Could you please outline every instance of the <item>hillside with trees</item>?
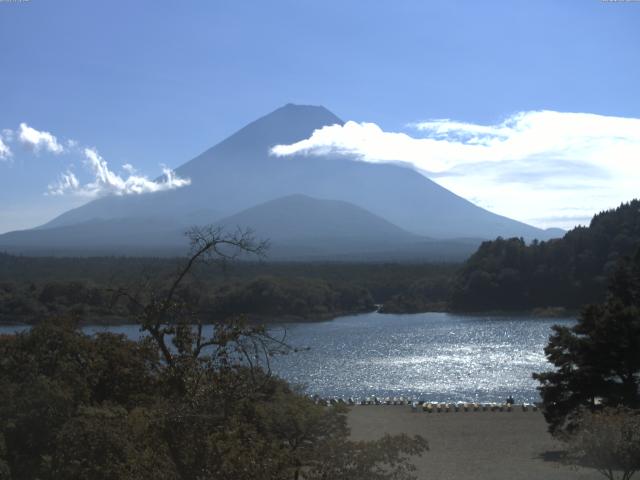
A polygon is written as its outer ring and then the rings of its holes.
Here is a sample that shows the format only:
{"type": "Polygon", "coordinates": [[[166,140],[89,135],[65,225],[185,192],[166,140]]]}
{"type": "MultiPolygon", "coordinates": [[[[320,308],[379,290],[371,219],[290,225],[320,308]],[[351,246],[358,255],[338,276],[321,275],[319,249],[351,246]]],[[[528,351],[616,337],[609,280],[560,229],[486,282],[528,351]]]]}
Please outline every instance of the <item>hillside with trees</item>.
{"type": "MultiPolygon", "coordinates": [[[[307,321],[327,319],[341,315],[367,312],[375,309],[375,304],[369,292],[364,288],[348,284],[335,284],[319,279],[290,277],[286,278],[263,276],[249,281],[238,281],[211,285],[189,282],[177,294],[182,298],[187,299],[197,306],[199,315],[208,322],[234,315],[245,315],[253,321],[307,321]]],[[[137,311],[136,305],[127,299],[117,298],[113,295],[120,287],[97,285],[92,282],[70,281],[52,281],[43,284],[0,282],[0,323],[36,323],[44,318],[65,316],[81,319],[84,324],[129,323],[133,321],[137,311]]]]}
{"type": "MultiPolygon", "coordinates": [[[[433,264],[316,262],[312,263],[254,262],[243,261],[230,264],[223,270],[214,265],[198,265],[193,269],[198,274],[185,283],[180,293],[197,302],[203,317],[211,321],[232,314],[244,314],[253,319],[269,321],[311,321],[374,310],[376,304],[388,304],[402,309],[400,295],[410,296],[416,288],[420,294],[427,289],[440,305],[446,302],[449,283],[459,264],[433,264]]],[[[135,305],[125,299],[114,297],[114,291],[135,286],[151,280],[161,289],[163,280],[171,277],[180,263],[179,258],[145,258],[99,257],[78,258],[24,257],[0,254],[0,323],[35,323],[47,317],[72,316],[90,324],[120,323],[133,321],[136,312],[135,305]]],[[[424,308],[424,303],[419,303],[418,308],[424,308]]]]}
{"type": "Polygon", "coordinates": [[[275,320],[290,317],[298,319],[323,319],[345,314],[366,312],[376,309],[373,300],[369,292],[363,288],[347,284],[335,285],[319,279],[260,277],[252,281],[233,285],[225,284],[215,292],[212,307],[215,317],[222,318],[235,315],[240,312],[251,317],[275,320]]]}
{"type": "Polygon", "coordinates": [[[578,309],[586,303],[602,302],[605,298],[607,282],[623,257],[633,255],[640,245],[640,200],[633,200],[614,209],[596,214],[588,227],[577,227],[567,233],[564,238],[528,244],[521,238],[499,239],[483,243],[475,254],[466,262],[454,281],[451,297],[451,308],[456,311],[520,310],[551,307],[563,307],[569,309],[578,309]]]}

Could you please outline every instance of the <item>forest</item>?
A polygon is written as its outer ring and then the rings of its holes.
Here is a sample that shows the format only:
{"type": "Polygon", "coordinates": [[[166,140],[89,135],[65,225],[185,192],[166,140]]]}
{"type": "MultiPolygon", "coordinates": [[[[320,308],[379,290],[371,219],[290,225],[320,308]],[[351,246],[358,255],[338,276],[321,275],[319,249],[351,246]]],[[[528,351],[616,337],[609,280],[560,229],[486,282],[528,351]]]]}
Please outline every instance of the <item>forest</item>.
{"type": "MultiPolygon", "coordinates": [[[[604,301],[608,280],[621,259],[632,256],[640,246],[640,200],[633,200],[615,209],[597,214],[588,227],[576,227],[560,239],[527,244],[522,238],[500,239],[484,242],[465,263],[409,263],[237,261],[198,265],[179,293],[198,306],[201,316],[212,321],[234,314],[242,314],[255,321],[309,321],[329,319],[341,315],[371,311],[377,308],[384,313],[413,313],[430,311],[482,312],[534,311],[551,312],[577,311],[584,304],[604,301]]],[[[160,289],[164,279],[171,277],[184,259],[178,258],[87,257],[83,258],[46,257],[24,257],[0,253],[0,323],[33,323],[44,317],[69,315],[93,324],[130,322],[136,314],[136,306],[128,299],[115,295],[119,290],[136,291],[141,284],[160,289]]]]}
{"type": "MultiPolygon", "coordinates": [[[[238,262],[234,263],[198,265],[193,275],[179,293],[197,304],[204,317],[214,321],[232,314],[241,314],[260,321],[300,321],[328,319],[339,315],[371,311],[383,304],[391,312],[403,292],[414,292],[420,284],[436,285],[437,301],[443,303],[448,293],[441,288],[449,282],[459,265],[446,263],[441,264],[315,263],[238,262]]],[[[98,257],[81,258],[25,257],[0,254],[0,322],[33,323],[46,316],[74,316],[86,323],[128,323],[136,315],[136,307],[132,302],[115,294],[122,289],[134,291],[142,284],[160,284],[175,273],[182,259],[152,258],[120,258],[98,257]]]]}
{"type": "Polygon", "coordinates": [[[605,298],[607,282],[617,267],[620,260],[632,256],[640,246],[640,200],[633,200],[614,209],[595,215],[588,227],[577,227],[568,232],[563,238],[542,242],[535,241],[528,245],[520,238],[505,239],[501,238],[482,244],[476,253],[469,258],[455,277],[450,298],[450,309],[457,311],[511,311],[550,307],[561,307],[576,310],[585,304],[602,302],[605,298]]]}

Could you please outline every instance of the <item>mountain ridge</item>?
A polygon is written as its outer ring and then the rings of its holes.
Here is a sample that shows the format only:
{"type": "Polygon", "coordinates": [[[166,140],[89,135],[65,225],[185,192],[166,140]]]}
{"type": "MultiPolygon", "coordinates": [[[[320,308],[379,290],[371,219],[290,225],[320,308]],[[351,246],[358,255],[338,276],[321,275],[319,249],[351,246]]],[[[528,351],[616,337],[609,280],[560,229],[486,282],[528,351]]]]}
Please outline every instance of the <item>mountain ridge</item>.
{"type": "MultiPolygon", "coordinates": [[[[544,230],[489,212],[447,190],[413,169],[401,165],[368,163],[337,155],[315,156],[296,155],[283,158],[271,155],[270,150],[274,145],[291,143],[307,138],[317,129],[327,125],[342,124],[342,120],[324,107],[289,104],[257,119],[176,169],[178,175],[192,180],[191,185],[174,190],[138,195],[102,197],[61,215],[30,232],[33,238],[29,241],[36,245],[38,233],[53,228],[85,224],[89,220],[108,221],[129,218],[137,218],[183,225],[188,217],[192,224],[208,224],[276,199],[296,194],[318,199],[342,201],[360,208],[413,235],[441,240],[456,238],[490,239],[499,236],[547,239],[559,232],[544,230]]],[[[119,233],[125,239],[130,232],[123,228],[119,233]]],[[[0,245],[6,244],[7,236],[0,236],[0,245]]],[[[159,234],[155,229],[148,234],[159,234]]]]}

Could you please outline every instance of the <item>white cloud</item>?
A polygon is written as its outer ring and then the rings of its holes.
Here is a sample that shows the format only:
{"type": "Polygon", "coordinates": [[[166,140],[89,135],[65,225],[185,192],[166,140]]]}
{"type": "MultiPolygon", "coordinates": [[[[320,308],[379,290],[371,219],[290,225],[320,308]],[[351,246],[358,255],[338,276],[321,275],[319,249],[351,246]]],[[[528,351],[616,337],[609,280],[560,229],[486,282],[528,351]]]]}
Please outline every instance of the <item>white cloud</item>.
{"type": "Polygon", "coordinates": [[[62,195],[69,191],[77,191],[80,187],[80,183],[74,173],[68,170],[60,175],[57,182],[48,186],[48,194],[53,195],[62,195]]]}
{"type": "Polygon", "coordinates": [[[14,131],[10,129],[5,128],[4,130],[3,128],[1,135],[5,140],[9,142],[13,141],[14,133],[14,131]]]}
{"type": "Polygon", "coordinates": [[[12,156],[11,150],[4,140],[11,142],[16,136],[18,141],[35,153],[44,150],[57,154],[81,154],[84,158],[83,164],[91,174],[92,179],[84,184],[71,169],[72,165],[63,173],[59,175],[57,180],[49,185],[46,194],[59,196],[69,194],[77,196],[92,197],[107,195],[118,195],[141,194],[174,189],[190,185],[190,179],[184,179],[177,176],[174,171],[164,166],[162,168],[164,177],[158,181],[149,180],[146,176],[139,174],[134,166],[128,163],[124,164],[122,168],[126,175],[122,176],[110,170],[107,161],[102,158],[96,149],[83,147],[77,140],[69,139],[62,143],[58,142],[57,138],[49,132],[36,130],[25,123],[21,123],[18,131],[3,129],[0,135],[0,160],[5,160],[12,156]]]}
{"type": "Polygon", "coordinates": [[[93,176],[93,180],[85,184],[81,184],[75,175],[69,171],[61,175],[56,183],[49,185],[48,193],[54,195],[72,194],[91,197],[106,195],[123,195],[148,193],[174,189],[189,185],[191,180],[177,177],[171,169],[163,168],[164,179],[158,182],[150,180],[144,176],[134,174],[135,170],[131,165],[127,164],[131,169],[128,176],[124,178],[109,169],[107,161],[102,158],[95,148],[85,148],[83,152],[85,159],[85,164],[93,176]]]}
{"type": "Polygon", "coordinates": [[[616,117],[584,113],[570,113],[550,111],[529,111],[516,114],[495,125],[480,125],[443,119],[411,124],[418,134],[410,135],[400,132],[386,132],[375,124],[350,122],[325,127],[314,132],[311,137],[291,145],[277,145],[271,150],[275,156],[345,154],[366,162],[405,162],[454,192],[504,215],[543,226],[558,226],[569,227],[575,224],[567,216],[556,214],[559,207],[570,209],[574,218],[587,216],[640,195],[640,119],[616,117]]]}
{"type": "Polygon", "coordinates": [[[8,145],[4,143],[2,136],[0,136],[0,161],[9,159],[12,156],[12,152],[8,145]]]}
{"type": "Polygon", "coordinates": [[[122,169],[128,173],[131,174],[135,174],[137,171],[131,164],[127,163],[122,165],[122,169]]]}
{"type": "Polygon", "coordinates": [[[18,137],[21,143],[36,152],[44,149],[52,153],[59,154],[64,152],[64,148],[51,133],[44,131],[39,131],[29,126],[25,123],[21,123],[19,132],[18,133],[18,137]]]}

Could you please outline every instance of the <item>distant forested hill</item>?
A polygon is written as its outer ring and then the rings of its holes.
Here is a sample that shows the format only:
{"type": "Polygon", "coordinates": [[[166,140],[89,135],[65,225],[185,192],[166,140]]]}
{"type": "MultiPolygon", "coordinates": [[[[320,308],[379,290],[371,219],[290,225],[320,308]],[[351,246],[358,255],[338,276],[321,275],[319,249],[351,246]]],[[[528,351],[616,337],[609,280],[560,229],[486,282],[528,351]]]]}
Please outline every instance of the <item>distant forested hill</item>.
{"type": "MultiPolygon", "coordinates": [[[[315,262],[311,263],[237,262],[220,269],[218,265],[198,265],[192,282],[187,282],[183,293],[196,302],[208,320],[244,314],[255,320],[270,321],[317,320],[371,310],[404,292],[415,290],[414,283],[422,286],[418,293],[430,292],[428,306],[423,299],[417,305],[423,310],[435,302],[446,303],[446,294],[431,298],[440,291],[439,284],[448,285],[460,264],[398,263],[373,263],[315,262]],[[426,289],[425,285],[437,285],[436,289],[426,289]]],[[[115,301],[113,292],[121,287],[135,293],[152,279],[160,292],[185,259],[178,258],[80,257],[23,257],[0,253],[0,323],[38,323],[48,317],[81,317],[86,324],[117,323],[134,321],[136,308],[122,297],[115,301]]]]}
{"type": "Polygon", "coordinates": [[[607,280],[621,258],[634,255],[640,246],[640,200],[634,200],[615,209],[594,215],[589,227],[578,227],[568,232],[563,238],[542,242],[534,242],[528,245],[520,238],[505,239],[501,238],[483,243],[475,254],[468,259],[454,281],[452,289],[451,306],[453,310],[463,311],[511,310],[530,309],[541,307],[560,306],[573,309],[588,303],[601,302],[605,296],[607,280]]]}

